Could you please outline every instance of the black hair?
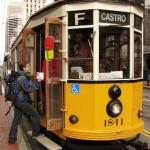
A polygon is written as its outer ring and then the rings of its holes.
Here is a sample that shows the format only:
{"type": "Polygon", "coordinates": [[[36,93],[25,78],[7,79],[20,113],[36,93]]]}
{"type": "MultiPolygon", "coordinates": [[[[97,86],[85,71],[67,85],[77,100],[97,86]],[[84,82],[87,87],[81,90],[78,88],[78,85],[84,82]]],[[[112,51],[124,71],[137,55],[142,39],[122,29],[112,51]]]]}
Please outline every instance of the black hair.
{"type": "Polygon", "coordinates": [[[23,71],[24,69],[23,68],[27,66],[24,64],[20,64],[19,65],[18,64],[19,70],[23,71]]]}

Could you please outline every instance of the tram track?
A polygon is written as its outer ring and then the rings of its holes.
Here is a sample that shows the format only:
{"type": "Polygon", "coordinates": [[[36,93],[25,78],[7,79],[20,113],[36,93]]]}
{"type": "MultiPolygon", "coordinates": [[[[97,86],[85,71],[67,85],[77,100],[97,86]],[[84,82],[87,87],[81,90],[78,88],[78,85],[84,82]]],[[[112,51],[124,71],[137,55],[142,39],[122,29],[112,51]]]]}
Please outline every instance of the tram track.
{"type": "Polygon", "coordinates": [[[150,99],[143,99],[143,101],[150,102],[150,99]]]}

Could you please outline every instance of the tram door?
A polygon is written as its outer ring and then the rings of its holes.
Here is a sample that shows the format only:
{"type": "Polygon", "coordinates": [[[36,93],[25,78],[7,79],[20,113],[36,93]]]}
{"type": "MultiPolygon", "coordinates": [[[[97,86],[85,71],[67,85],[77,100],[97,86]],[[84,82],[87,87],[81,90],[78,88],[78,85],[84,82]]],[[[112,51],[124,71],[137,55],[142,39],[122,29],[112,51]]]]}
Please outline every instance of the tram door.
{"type": "MultiPolygon", "coordinates": [[[[42,72],[42,65],[44,62],[44,46],[45,32],[45,28],[44,24],[34,29],[36,33],[36,68],[35,66],[36,71],[34,72],[42,72]]],[[[35,105],[39,114],[40,114],[42,122],[46,122],[46,118],[45,105],[46,98],[45,97],[45,77],[44,79],[41,83],[40,81],[40,87],[38,91],[36,91],[36,98],[35,105]]],[[[46,126],[46,123],[45,124],[44,126],[46,126]]]]}
{"type": "Polygon", "coordinates": [[[47,126],[47,130],[58,130],[62,128],[62,115],[60,109],[62,105],[62,101],[63,95],[62,90],[63,92],[63,85],[60,80],[62,77],[62,54],[60,53],[61,45],[61,24],[59,21],[59,19],[46,19],[45,28],[45,39],[49,38],[50,37],[54,39],[54,45],[53,49],[49,50],[51,51],[51,54],[47,56],[46,57],[47,53],[45,53],[45,62],[46,86],[46,108],[47,126]]]}
{"type": "MultiPolygon", "coordinates": [[[[23,35],[23,41],[22,54],[18,52],[17,56],[18,55],[22,55],[22,60],[19,60],[19,62],[26,63],[31,65],[31,81],[33,76],[34,76],[34,68],[35,64],[34,59],[35,61],[34,57],[35,49],[35,33],[33,29],[29,29],[29,28],[25,30],[24,31],[22,37],[23,35]]],[[[32,101],[34,98],[34,93],[32,93],[30,94],[32,101]]]]}

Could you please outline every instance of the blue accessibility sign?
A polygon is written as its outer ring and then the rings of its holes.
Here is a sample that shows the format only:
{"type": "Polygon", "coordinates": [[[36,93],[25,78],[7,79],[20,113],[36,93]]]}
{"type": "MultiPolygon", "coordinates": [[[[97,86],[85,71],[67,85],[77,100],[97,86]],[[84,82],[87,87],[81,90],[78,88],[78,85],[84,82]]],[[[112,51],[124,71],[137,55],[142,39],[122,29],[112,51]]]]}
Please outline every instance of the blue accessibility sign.
{"type": "Polygon", "coordinates": [[[72,84],[71,87],[71,93],[75,94],[79,94],[80,92],[80,85],[78,84],[72,84]]]}

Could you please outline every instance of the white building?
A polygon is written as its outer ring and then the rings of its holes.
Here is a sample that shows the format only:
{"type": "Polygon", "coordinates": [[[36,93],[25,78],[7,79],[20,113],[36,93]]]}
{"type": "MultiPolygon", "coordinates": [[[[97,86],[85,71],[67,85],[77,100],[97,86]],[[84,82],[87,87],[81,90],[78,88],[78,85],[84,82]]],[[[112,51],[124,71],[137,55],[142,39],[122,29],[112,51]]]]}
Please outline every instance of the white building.
{"type": "Polygon", "coordinates": [[[29,17],[34,13],[41,8],[46,5],[46,0],[24,0],[23,14],[24,16],[23,15],[24,21],[23,19],[24,24],[25,24],[29,17]]]}
{"type": "Polygon", "coordinates": [[[15,0],[10,0],[8,4],[8,9],[6,23],[6,52],[9,52],[12,44],[22,29],[22,28],[25,24],[30,16],[38,10],[47,4],[51,3],[54,0],[47,0],[47,3],[46,0],[19,0],[21,1],[15,0]]]}
{"type": "Polygon", "coordinates": [[[46,5],[54,2],[56,0],[46,0],[46,5]]]}
{"type": "Polygon", "coordinates": [[[10,50],[10,48],[12,44],[20,32],[22,28],[22,20],[23,16],[22,13],[23,15],[22,7],[23,9],[22,2],[10,1],[8,4],[8,8],[6,22],[6,52],[9,52],[10,50]]]}
{"type": "Polygon", "coordinates": [[[145,7],[150,7],[150,0],[145,0],[145,7]]]}

